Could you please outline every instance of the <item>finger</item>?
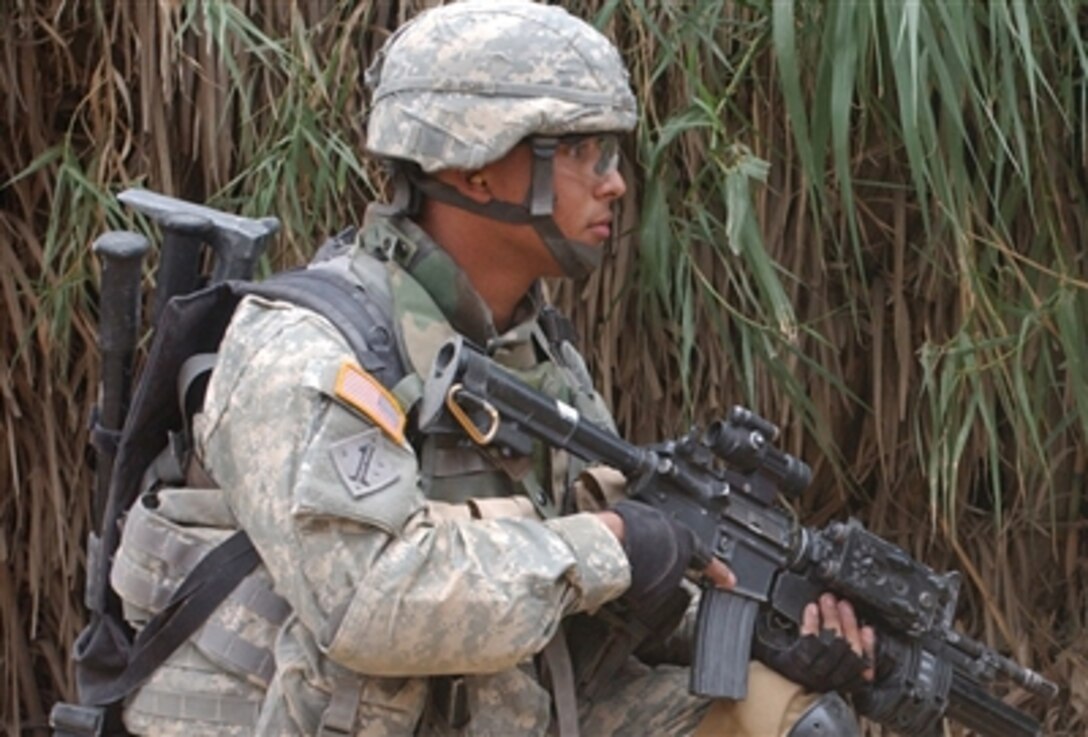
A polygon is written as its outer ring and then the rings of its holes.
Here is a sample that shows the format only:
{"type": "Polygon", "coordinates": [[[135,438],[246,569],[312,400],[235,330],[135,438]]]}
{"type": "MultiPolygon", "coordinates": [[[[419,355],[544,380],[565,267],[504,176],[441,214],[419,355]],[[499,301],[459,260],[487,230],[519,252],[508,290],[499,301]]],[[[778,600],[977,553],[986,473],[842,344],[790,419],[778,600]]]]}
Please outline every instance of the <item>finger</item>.
{"type": "Polygon", "coordinates": [[[863,650],[863,654],[870,666],[862,672],[862,676],[868,681],[873,681],[875,677],[876,663],[876,634],[874,629],[870,626],[863,626],[860,633],[863,650]]]}
{"type": "Polygon", "coordinates": [[[819,609],[823,628],[831,631],[838,635],[842,635],[842,629],[836,599],[833,595],[825,593],[819,597],[819,609]]]}
{"type": "Polygon", "coordinates": [[[720,560],[716,558],[712,558],[710,562],[703,571],[703,575],[713,583],[718,589],[732,589],[736,584],[736,577],[728,566],[720,560]]]}
{"type": "Polygon", "coordinates": [[[818,635],[820,630],[820,611],[818,606],[815,602],[811,602],[805,606],[802,615],[802,621],[800,631],[800,636],[813,635],[818,635]]]}
{"type": "Polygon", "coordinates": [[[847,641],[854,652],[860,656],[863,654],[863,645],[860,633],[860,627],[853,607],[849,601],[843,600],[837,601],[837,612],[839,617],[841,628],[841,634],[847,641]]]}

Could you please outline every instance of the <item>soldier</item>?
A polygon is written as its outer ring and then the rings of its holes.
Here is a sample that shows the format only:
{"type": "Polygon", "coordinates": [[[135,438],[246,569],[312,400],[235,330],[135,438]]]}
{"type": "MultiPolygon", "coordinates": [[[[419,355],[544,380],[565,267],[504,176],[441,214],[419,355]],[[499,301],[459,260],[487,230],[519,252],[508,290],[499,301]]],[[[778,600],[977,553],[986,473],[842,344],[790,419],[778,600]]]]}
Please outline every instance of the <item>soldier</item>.
{"type": "Polygon", "coordinates": [[[221,706],[184,709],[179,691],[209,689],[190,659],[131,699],[125,720],[131,730],[163,730],[188,718],[206,732],[276,734],[660,734],[845,735],[858,729],[841,697],[806,690],[855,682],[865,671],[873,634],[859,626],[849,605],[828,597],[808,607],[802,649],[795,637],[768,655],[793,681],[754,665],[746,702],[716,704],[689,694],[684,664],[649,664],[631,655],[589,684],[578,652],[573,667],[565,639],[574,629],[612,626],[602,613],[618,600],[627,613],[657,611],[692,567],[720,587],[732,586],[732,572],[696,546],[690,533],[648,507],[629,500],[587,511],[570,490],[603,477],[563,454],[541,447],[528,458],[509,458],[473,446],[461,433],[421,434],[411,414],[440,343],[462,334],[533,386],[567,401],[603,427],[614,427],[561,320],[541,302],[540,278],[585,275],[597,265],[613,228],[613,205],[626,191],[618,166],[620,136],[636,123],[636,105],[618,52],[602,34],[560,8],[515,0],[454,3],[421,13],[390,37],[366,76],[372,95],[366,147],[389,164],[397,193],[392,205],[372,206],[356,243],[311,268],[334,268],[359,286],[374,317],[370,338],[393,346],[400,367],[367,370],[327,319],[298,306],[249,296],[227,330],[194,434],[203,473],[221,490],[217,518],[229,517],[249,534],[264,564],[258,576],[270,581],[291,612],[272,638],[235,619],[222,626],[234,633],[233,650],[275,653],[261,662],[267,680],[249,676],[235,691],[253,712],[214,728],[221,706]],[[153,688],[175,692],[172,703],[146,696],[153,688]]]}

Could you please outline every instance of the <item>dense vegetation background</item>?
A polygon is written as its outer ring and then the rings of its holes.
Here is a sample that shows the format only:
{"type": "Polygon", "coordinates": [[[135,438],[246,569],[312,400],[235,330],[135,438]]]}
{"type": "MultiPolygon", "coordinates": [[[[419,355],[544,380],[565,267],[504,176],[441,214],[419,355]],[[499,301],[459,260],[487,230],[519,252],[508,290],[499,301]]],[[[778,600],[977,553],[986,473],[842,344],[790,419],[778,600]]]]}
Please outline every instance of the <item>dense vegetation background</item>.
{"type": "MultiPolygon", "coordinates": [[[[1013,688],[1007,698],[1046,718],[1050,735],[1083,735],[1088,727],[1088,651],[1084,498],[1088,424],[1088,266],[1086,235],[1088,12],[1083,1],[826,0],[573,0],[566,5],[613,36],[625,54],[643,107],[641,127],[629,144],[630,190],[608,265],[578,285],[553,285],[555,297],[575,316],[595,373],[626,434],[641,441],[674,434],[745,402],[784,427],[784,446],[813,464],[817,480],[800,507],[811,524],[852,513],[936,567],[964,571],[963,628],[1063,684],[1062,696],[1047,709],[1013,688]]],[[[331,0],[124,0],[120,2],[5,0],[0,6],[0,517],[0,722],[11,734],[41,726],[56,695],[73,695],[67,652],[79,627],[91,473],[86,463],[87,419],[98,377],[95,332],[97,270],[88,246],[104,229],[133,226],[112,195],[137,184],[249,215],[278,215],[285,228],[264,268],[302,261],[322,237],[358,219],[383,184],[362,154],[360,72],[390,29],[428,3],[331,0]]]]}

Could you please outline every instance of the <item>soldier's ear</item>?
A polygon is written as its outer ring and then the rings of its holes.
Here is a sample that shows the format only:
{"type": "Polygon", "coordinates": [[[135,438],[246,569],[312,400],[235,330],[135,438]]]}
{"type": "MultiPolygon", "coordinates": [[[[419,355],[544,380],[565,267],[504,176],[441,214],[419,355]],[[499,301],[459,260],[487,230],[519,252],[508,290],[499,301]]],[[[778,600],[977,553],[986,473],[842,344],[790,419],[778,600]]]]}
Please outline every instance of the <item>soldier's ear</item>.
{"type": "Polygon", "coordinates": [[[473,199],[479,202],[488,202],[493,198],[488,185],[488,180],[487,176],[483,170],[465,172],[465,182],[467,189],[464,193],[473,199]]]}
{"type": "Polygon", "coordinates": [[[488,185],[488,178],[483,170],[451,170],[437,171],[433,176],[446,184],[455,188],[463,195],[479,203],[486,203],[492,200],[493,196],[488,185]]]}

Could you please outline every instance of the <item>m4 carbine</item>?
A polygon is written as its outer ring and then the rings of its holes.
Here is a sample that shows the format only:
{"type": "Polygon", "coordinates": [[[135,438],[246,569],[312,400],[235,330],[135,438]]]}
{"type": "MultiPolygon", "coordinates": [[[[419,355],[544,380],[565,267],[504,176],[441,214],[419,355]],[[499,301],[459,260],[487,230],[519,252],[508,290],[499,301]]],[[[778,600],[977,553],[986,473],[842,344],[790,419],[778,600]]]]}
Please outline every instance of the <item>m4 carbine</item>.
{"type": "Polygon", "coordinates": [[[582,419],[573,407],[530,388],[458,337],[440,347],[420,405],[419,424],[423,432],[455,422],[478,444],[494,446],[502,454],[530,454],[534,439],[626,474],[630,496],[659,509],[691,528],[707,548],[731,568],[738,582],[732,590],[704,588],[698,609],[690,686],[693,693],[713,698],[741,699],[745,697],[747,666],[757,615],[769,609],[799,625],[804,606],[826,590],[851,601],[862,619],[876,628],[878,645],[877,682],[856,695],[856,705],[864,715],[904,735],[931,735],[945,716],[989,737],[1026,737],[1041,734],[1038,721],[991,694],[985,685],[1002,677],[1047,700],[1057,693],[1057,685],[956,630],[953,623],[959,592],[959,573],[938,574],[895,545],[869,532],[856,520],[834,522],[821,529],[805,528],[777,500],[778,493],[794,498],[807,487],[812,475],[807,465],[773,446],[778,428],[748,410],[736,406],[727,419],[713,423],[706,431],[650,447],[638,447],[582,419]]]}

